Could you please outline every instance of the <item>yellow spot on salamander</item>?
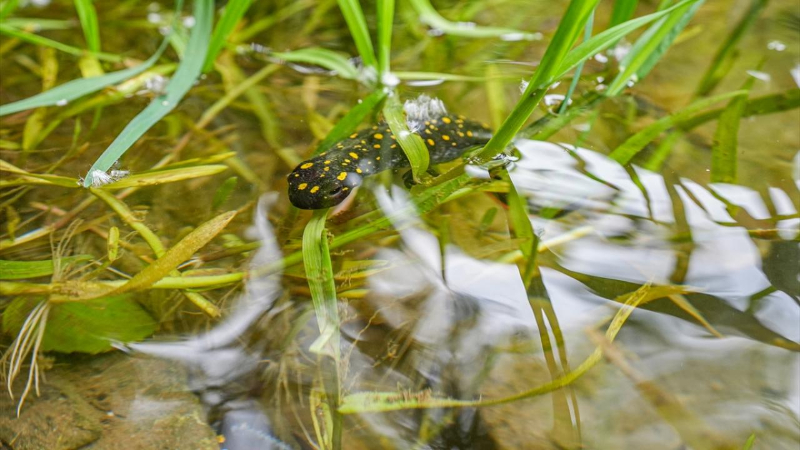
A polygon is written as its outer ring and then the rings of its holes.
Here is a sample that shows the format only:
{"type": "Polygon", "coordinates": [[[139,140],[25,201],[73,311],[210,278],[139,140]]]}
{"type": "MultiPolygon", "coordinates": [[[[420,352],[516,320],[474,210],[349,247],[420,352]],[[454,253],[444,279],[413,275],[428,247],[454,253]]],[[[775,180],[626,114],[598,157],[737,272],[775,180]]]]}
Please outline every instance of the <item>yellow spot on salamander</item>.
{"type": "Polygon", "coordinates": [[[396,148],[397,146],[397,144],[393,144],[389,147],[392,149],[396,148]]]}
{"type": "Polygon", "coordinates": [[[376,157],[376,161],[379,161],[381,158],[382,157],[376,157]]]}
{"type": "Polygon", "coordinates": [[[450,139],[451,138],[447,135],[442,135],[442,139],[446,141],[449,141],[450,139]]]}
{"type": "Polygon", "coordinates": [[[472,137],[473,135],[474,134],[470,131],[468,131],[466,132],[467,136],[472,137]]]}
{"type": "Polygon", "coordinates": [[[300,175],[296,173],[295,172],[294,177],[299,177],[300,175]]]}
{"type": "Polygon", "coordinates": [[[302,183],[298,185],[298,189],[301,190],[305,190],[307,186],[307,183],[302,183]]]}
{"type": "Polygon", "coordinates": [[[324,171],[328,171],[331,169],[328,167],[324,167],[324,171]]]}
{"type": "Polygon", "coordinates": [[[428,145],[432,146],[436,144],[435,143],[433,139],[427,139],[427,141],[428,145]]]}
{"type": "Polygon", "coordinates": [[[374,143],[373,148],[378,149],[382,148],[381,147],[381,145],[379,144],[375,144],[374,143]]]}
{"type": "Polygon", "coordinates": [[[356,172],[360,174],[362,173],[362,170],[359,168],[358,169],[357,167],[356,172]]]}
{"type": "Polygon", "coordinates": [[[347,176],[347,172],[341,172],[337,177],[338,180],[343,181],[347,176]]]}
{"type": "Polygon", "coordinates": [[[302,169],[307,169],[313,166],[313,163],[309,162],[304,164],[303,164],[299,167],[302,169]]]}
{"type": "Polygon", "coordinates": [[[466,135],[463,132],[459,131],[457,131],[458,136],[460,137],[464,137],[466,135]]]}
{"type": "Polygon", "coordinates": [[[365,140],[361,140],[360,143],[362,144],[366,144],[366,141],[365,140]]]}
{"type": "Polygon", "coordinates": [[[444,123],[449,124],[451,123],[451,119],[447,117],[443,117],[442,120],[444,123]]]}
{"type": "Polygon", "coordinates": [[[425,121],[425,125],[429,125],[432,123],[429,121],[425,121]]]}
{"type": "Polygon", "coordinates": [[[373,126],[372,128],[373,130],[377,130],[379,128],[377,126],[373,126]]]}
{"type": "Polygon", "coordinates": [[[337,148],[341,149],[345,147],[344,146],[343,144],[337,144],[337,148]]]}
{"type": "Polygon", "coordinates": [[[378,133],[376,133],[375,135],[374,133],[374,138],[377,139],[383,139],[384,136],[382,134],[378,133]]]}
{"type": "Polygon", "coordinates": [[[429,129],[425,129],[425,133],[429,134],[433,134],[432,133],[429,129]]]}
{"type": "Polygon", "coordinates": [[[357,159],[359,158],[358,154],[357,154],[354,152],[350,152],[349,154],[352,158],[357,159]]]}
{"type": "Polygon", "coordinates": [[[394,140],[396,139],[395,135],[392,134],[391,133],[390,138],[394,140]]]}
{"type": "Polygon", "coordinates": [[[325,160],[324,163],[325,164],[327,165],[331,163],[331,160],[325,160]]]}
{"type": "Polygon", "coordinates": [[[350,135],[349,138],[354,139],[352,138],[356,138],[358,134],[356,133],[354,133],[350,135]]]}
{"type": "Polygon", "coordinates": [[[349,187],[345,187],[341,190],[346,191],[350,190],[349,189],[349,187]]]}
{"type": "Polygon", "coordinates": [[[320,189],[319,186],[314,186],[310,189],[310,193],[315,193],[320,189]]]}

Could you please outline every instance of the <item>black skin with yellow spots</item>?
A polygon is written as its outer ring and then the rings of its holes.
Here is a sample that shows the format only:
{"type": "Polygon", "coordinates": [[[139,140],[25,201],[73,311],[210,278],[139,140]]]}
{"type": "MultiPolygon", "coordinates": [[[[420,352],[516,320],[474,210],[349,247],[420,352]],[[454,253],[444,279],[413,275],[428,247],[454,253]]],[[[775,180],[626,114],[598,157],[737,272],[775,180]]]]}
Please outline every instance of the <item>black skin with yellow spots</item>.
{"type": "MultiPolygon", "coordinates": [[[[340,203],[358,186],[362,183],[363,178],[385,170],[409,167],[409,162],[386,122],[383,121],[377,125],[355,133],[336,144],[329,150],[300,164],[288,175],[289,197],[293,205],[301,209],[320,209],[330,207],[340,203]]],[[[468,149],[485,144],[490,139],[490,130],[485,126],[466,119],[462,116],[446,115],[422,123],[418,132],[429,150],[431,164],[437,164],[453,160],[461,156],[468,149]]]]}

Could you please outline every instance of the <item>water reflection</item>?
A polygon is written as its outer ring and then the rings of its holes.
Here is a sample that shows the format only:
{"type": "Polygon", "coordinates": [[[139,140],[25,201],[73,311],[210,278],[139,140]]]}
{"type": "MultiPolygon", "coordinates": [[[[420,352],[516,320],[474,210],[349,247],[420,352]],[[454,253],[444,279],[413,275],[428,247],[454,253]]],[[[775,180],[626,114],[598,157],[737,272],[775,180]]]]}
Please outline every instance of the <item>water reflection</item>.
{"type": "MultiPolygon", "coordinates": [[[[685,178],[668,179],[637,167],[629,170],[590,150],[522,139],[516,144],[522,156],[509,175],[534,212],[532,224],[548,247],[538,276],[527,287],[511,258],[479,259],[480,246],[510,239],[507,229],[495,229],[475,244],[448,237],[441,231],[475,213],[469,207],[433,217],[435,224],[415,215],[405,189],[374,190],[382,214],[393,219],[391,238],[354,244],[334,260],[341,296],[342,366],[337,369],[343,393],[370,391],[430,392],[458,399],[496,398],[525,390],[564,375],[596,346],[585,334],[619,305],[614,299],[647,283],[687,285],[692,292],[652,301],[635,312],[617,340],[636,376],[675,396],[686,409],[703,418],[697,423],[668,422],[612,365],[600,366],[575,384],[574,389],[499,407],[400,411],[347,416],[344,423],[345,448],[447,448],[677,448],[688,434],[713,430],[740,444],[754,431],[764,432],[763,444],[778,449],[800,439],[796,426],[800,412],[798,378],[800,329],[797,241],[798,229],[796,194],[770,187],[768,199],[740,185],[704,185],[685,178]],[[348,261],[370,262],[371,270],[342,282],[348,261]],[[569,232],[591,229],[565,240],[569,232]]],[[[306,282],[289,269],[285,275],[253,276],[229,316],[209,332],[176,343],[154,342],[130,345],[134,351],[178,361],[192,368],[191,388],[199,394],[219,432],[226,436],[225,448],[310,448],[316,437],[309,399],[320,384],[320,358],[307,349],[319,333],[302,287],[306,282]],[[290,330],[281,325],[290,316],[290,330]]],[[[254,228],[263,244],[251,263],[254,269],[276,262],[282,256],[266,217],[273,197],[261,201],[254,228]]],[[[470,198],[453,201],[470,205],[470,198]]]]}

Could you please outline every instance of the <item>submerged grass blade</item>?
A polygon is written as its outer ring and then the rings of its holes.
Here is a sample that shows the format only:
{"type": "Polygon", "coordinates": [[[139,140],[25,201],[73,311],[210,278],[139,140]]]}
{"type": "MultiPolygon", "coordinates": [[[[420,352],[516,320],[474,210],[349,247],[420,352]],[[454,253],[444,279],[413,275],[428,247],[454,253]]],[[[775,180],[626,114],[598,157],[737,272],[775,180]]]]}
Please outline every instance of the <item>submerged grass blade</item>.
{"type": "Polygon", "coordinates": [[[755,22],[758,17],[767,4],[769,0],[753,0],[750,7],[727,38],[722,41],[722,44],[712,60],[711,64],[703,76],[699,84],[696,92],[696,96],[703,96],[712,91],[727,73],[736,57],[735,48],[742,38],[755,22]]]}
{"type": "Polygon", "coordinates": [[[81,56],[89,54],[95,57],[99,60],[110,62],[122,62],[124,58],[119,55],[101,52],[88,52],[79,48],[72,46],[32,33],[15,28],[4,23],[0,23],[0,33],[40,46],[50,47],[63,52],[77,56],[81,56]]]}
{"type": "Polygon", "coordinates": [[[344,117],[337,122],[325,138],[318,145],[314,153],[316,155],[321,153],[327,150],[336,143],[342,140],[352,133],[379,104],[386,97],[386,93],[382,90],[376,90],[351,109],[344,117]]]}
{"type": "Polygon", "coordinates": [[[632,136],[612,152],[609,156],[621,164],[627,164],[648,144],[663,132],[717,102],[743,94],[745,91],[739,90],[696,101],[683,109],[671,115],[665,117],[651,124],[632,136]]]}
{"type": "Polygon", "coordinates": [[[209,0],[195,0],[194,9],[195,25],[192,29],[187,49],[182,60],[166,90],[166,95],[157,98],[133,119],[109,146],[92,166],[84,180],[84,188],[92,184],[92,173],[97,170],[105,172],[148,130],[176,107],[183,97],[193,85],[201,73],[208,47],[213,16],[213,2],[209,0]]]}
{"type": "Polygon", "coordinates": [[[74,0],[75,7],[82,27],[87,45],[90,51],[97,53],[100,52],[100,39],[98,21],[96,11],[91,0],[74,0]]]}
{"type": "Polygon", "coordinates": [[[314,64],[336,72],[341,77],[347,79],[357,79],[359,74],[357,68],[350,62],[349,58],[341,54],[328,49],[312,47],[286,52],[274,52],[270,54],[285,61],[292,62],[314,64]]]}
{"type": "Polygon", "coordinates": [[[253,0],[231,0],[224,6],[224,11],[215,28],[210,40],[203,70],[203,72],[208,72],[212,67],[217,56],[225,44],[228,37],[251,4],[253,0]]]}
{"type": "MultiPolygon", "coordinates": [[[[30,261],[14,261],[0,260],[0,280],[10,280],[31,278],[35,278],[50,275],[54,273],[54,260],[30,261]]],[[[61,258],[60,263],[62,267],[74,263],[91,260],[94,258],[90,255],[78,255],[61,258]]]]}
{"type": "Polygon", "coordinates": [[[161,256],[155,261],[137,274],[123,285],[102,296],[116,295],[131,291],[144,289],[149,287],[168,275],[176,268],[209,242],[226,227],[236,214],[235,210],[217,216],[199,226],[161,256]]]}
{"type": "Polygon", "coordinates": [[[446,34],[457,36],[477,38],[499,37],[505,40],[536,40],[541,38],[541,33],[530,33],[510,28],[475,26],[475,23],[465,23],[453,22],[446,19],[438,13],[428,0],[410,0],[411,5],[416,11],[419,16],[420,21],[435,29],[440,30],[446,34]]]}
{"type": "MultiPolygon", "coordinates": [[[[151,67],[163,53],[168,43],[168,36],[166,36],[156,52],[149,59],[135,67],[118,71],[95,77],[78,79],[68,82],[49,90],[25,99],[5,105],[0,105],[0,116],[14,113],[43,106],[51,106],[74,100],[102,89],[110,85],[120,83],[133,77],[143,72],[151,67]]],[[[176,4],[176,10],[180,10],[183,0],[178,0],[176,4]]]]}
{"type": "Polygon", "coordinates": [[[377,68],[377,63],[365,16],[358,0],[338,0],[338,4],[348,26],[353,40],[365,66],[377,68]]]}
{"type": "Polygon", "coordinates": [[[99,188],[109,190],[158,185],[202,177],[214,175],[228,169],[227,165],[206,165],[204,166],[196,166],[184,168],[164,170],[134,174],[117,181],[104,185],[99,188]]]}
{"type": "Polygon", "coordinates": [[[312,217],[306,226],[303,236],[303,242],[302,246],[304,266],[321,336],[311,345],[311,351],[330,356],[338,363],[339,359],[339,329],[340,325],[337,300],[327,234],[325,227],[325,223],[329,209],[315,211],[312,217]]]}
{"type": "MultiPolygon", "coordinates": [[[[429,390],[416,393],[408,392],[369,392],[357,393],[344,396],[339,411],[343,414],[349,414],[369,412],[384,412],[408,409],[456,407],[478,407],[505,404],[548,393],[568,385],[578,379],[601,360],[603,355],[602,348],[599,347],[574,370],[550,382],[529,390],[507,397],[488,400],[463,400],[434,396],[429,390]]],[[[605,334],[607,340],[612,343],[619,331],[631,314],[648,295],[650,284],[646,284],[629,297],[625,304],[615,314],[605,334]]]]}
{"type": "Polygon", "coordinates": [[[711,177],[711,182],[735,183],[737,179],[737,156],[739,124],[747,102],[747,97],[755,79],[750,77],[743,87],[744,93],[733,98],[728,104],[720,116],[714,138],[714,144],[712,148],[711,177]]]}
{"type": "Polygon", "coordinates": [[[386,121],[408,159],[411,167],[414,178],[418,182],[424,179],[430,162],[430,156],[428,150],[419,134],[410,131],[406,122],[402,106],[396,96],[391,96],[384,107],[383,112],[386,121]]]}

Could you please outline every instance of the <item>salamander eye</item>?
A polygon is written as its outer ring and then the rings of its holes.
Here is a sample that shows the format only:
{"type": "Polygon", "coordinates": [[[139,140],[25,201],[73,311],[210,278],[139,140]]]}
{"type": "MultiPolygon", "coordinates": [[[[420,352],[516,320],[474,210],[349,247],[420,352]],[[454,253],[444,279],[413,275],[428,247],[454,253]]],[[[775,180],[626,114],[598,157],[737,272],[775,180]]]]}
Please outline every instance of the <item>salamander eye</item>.
{"type": "Polygon", "coordinates": [[[338,186],[328,192],[329,195],[336,195],[342,191],[342,187],[338,186]]]}

